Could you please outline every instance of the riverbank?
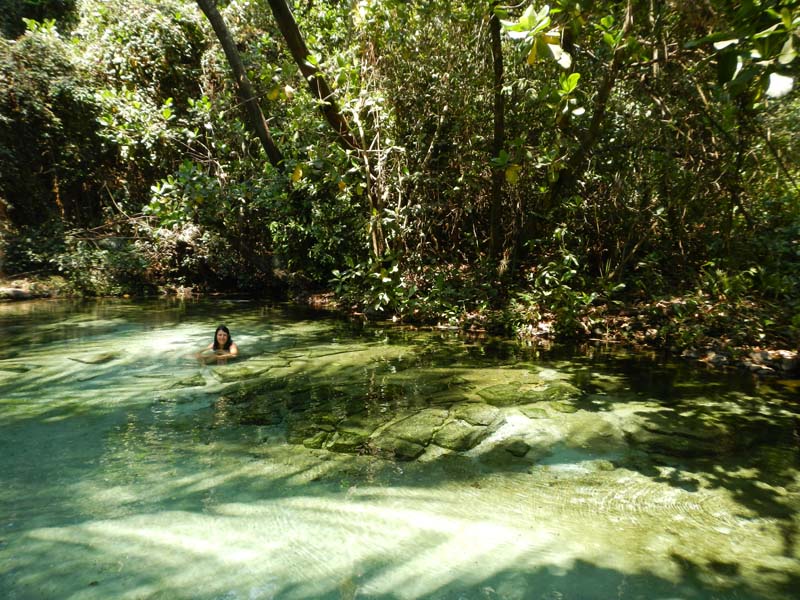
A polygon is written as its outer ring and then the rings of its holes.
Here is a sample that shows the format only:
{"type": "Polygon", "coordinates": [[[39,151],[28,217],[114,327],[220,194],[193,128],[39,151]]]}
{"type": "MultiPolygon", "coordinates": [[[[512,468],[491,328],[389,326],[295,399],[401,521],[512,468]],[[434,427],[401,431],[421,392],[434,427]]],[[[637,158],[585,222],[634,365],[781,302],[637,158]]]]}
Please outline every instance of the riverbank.
{"type": "MultiPolygon", "coordinates": [[[[723,302],[700,301],[696,298],[675,297],[648,302],[593,306],[577,317],[576,335],[570,338],[579,343],[616,344],[644,352],[662,352],[716,370],[744,370],[758,377],[800,378],[800,353],[773,331],[768,331],[774,307],[762,306],[752,302],[731,306],[723,302]]],[[[501,311],[484,310],[464,314],[456,321],[448,320],[420,323],[412,321],[415,325],[464,330],[474,335],[511,334],[525,342],[548,345],[559,339],[559,326],[555,315],[546,313],[534,321],[518,307],[501,311]]],[[[373,320],[383,317],[343,309],[333,293],[304,296],[301,301],[313,307],[337,311],[354,318],[373,320]]]]}
{"type": "Polygon", "coordinates": [[[690,297],[679,296],[615,307],[604,306],[596,308],[597,321],[591,332],[603,339],[636,347],[664,350],[688,360],[700,363],[710,368],[723,370],[732,369],[745,370],[759,377],[783,377],[800,378],[800,355],[792,328],[788,324],[790,315],[782,313],[782,309],[770,303],[751,300],[729,301],[723,298],[695,295],[690,297]]]}
{"type": "Polygon", "coordinates": [[[68,282],[63,277],[55,276],[39,279],[17,278],[0,278],[0,301],[9,300],[29,300],[45,298],[70,297],[74,295],[71,291],[68,282]]]}
{"type": "MultiPolygon", "coordinates": [[[[744,370],[757,377],[800,378],[800,352],[775,333],[769,307],[750,302],[732,306],[723,302],[701,301],[697,298],[676,297],[625,305],[606,305],[592,306],[578,317],[576,342],[617,344],[648,352],[660,351],[715,370],[744,370]]],[[[466,314],[456,322],[450,321],[414,322],[415,325],[461,329],[478,335],[499,332],[511,333],[523,341],[545,345],[559,338],[559,328],[555,315],[547,314],[536,320],[525,318],[523,311],[512,314],[507,311],[483,311],[466,314]],[[509,332],[509,323],[514,323],[513,331],[509,332]]],[[[47,298],[63,298],[76,297],[67,280],[57,275],[42,279],[0,279],[0,301],[20,301],[47,298]]],[[[342,307],[333,293],[305,295],[294,300],[299,303],[335,312],[353,318],[375,320],[386,317],[382,315],[368,315],[342,307]]],[[[183,287],[162,290],[164,294],[186,298],[200,295],[183,287]]]]}

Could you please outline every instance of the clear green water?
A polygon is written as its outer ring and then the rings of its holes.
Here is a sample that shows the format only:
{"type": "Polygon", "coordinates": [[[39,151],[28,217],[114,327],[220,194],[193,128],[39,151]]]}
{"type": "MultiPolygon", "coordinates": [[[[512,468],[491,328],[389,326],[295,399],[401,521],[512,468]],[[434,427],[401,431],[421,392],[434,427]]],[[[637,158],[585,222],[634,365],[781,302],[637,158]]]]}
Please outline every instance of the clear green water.
{"type": "Polygon", "coordinates": [[[509,341],[480,342],[445,333],[359,327],[253,302],[196,301],[0,304],[0,598],[27,599],[507,598],[512,599],[800,599],[800,461],[797,387],[705,373],[628,355],[543,353],[509,341]],[[190,356],[210,342],[216,323],[228,323],[243,355],[230,365],[202,366],[190,356]]]}

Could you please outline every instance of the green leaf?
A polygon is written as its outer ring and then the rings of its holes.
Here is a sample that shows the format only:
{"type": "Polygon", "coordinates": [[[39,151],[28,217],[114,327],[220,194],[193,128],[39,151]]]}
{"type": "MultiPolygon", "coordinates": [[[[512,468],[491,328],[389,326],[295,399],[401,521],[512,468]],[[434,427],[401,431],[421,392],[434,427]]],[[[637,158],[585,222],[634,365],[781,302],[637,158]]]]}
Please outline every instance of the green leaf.
{"type": "Polygon", "coordinates": [[[524,39],[528,37],[528,31],[523,30],[510,27],[506,27],[506,31],[508,35],[511,39],[518,40],[524,39]]]}
{"type": "Polygon", "coordinates": [[[519,25],[529,30],[533,28],[534,24],[533,19],[533,14],[534,8],[533,4],[530,4],[523,13],[519,21],[519,25]]]}
{"type": "Polygon", "coordinates": [[[500,25],[502,25],[509,37],[513,40],[520,40],[528,37],[529,30],[520,23],[512,21],[506,21],[500,18],[500,25]]]}
{"type": "Polygon", "coordinates": [[[517,183],[519,179],[519,175],[521,170],[521,166],[517,164],[511,164],[505,171],[505,179],[509,184],[513,185],[517,183]]]}
{"type": "Polygon", "coordinates": [[[545,5],[538,13],[534,14],[534,8],[531,4],[524,12],[519,21],[515,23],[511,21],[501,20],[501,24],[506,30],[509,36],[513,39],[522,39],[528,37],[532,37],[549,27],[551,20],[549,16],[549,6],[545,5]]]}
{"type": "Polygon", "coordinates": [[[760,39],[769,37],[775,33],[780,24],[777,23],[772,26],[764,30],[759,32],[752,36],[752,39],[760,39]]]}
{"type": "Polygon", "coordinates": [[[783,46],[780,54],[778,60],[780,64],[785,65],[790,63],[797,57],[797,53],[793,47],[793,38],[790,36],[787,40],[783,46]]]}
{"type": "Polygon", "coordinates": [[[559,79],[560,84],[561,88],[559,91],[559,95],[564,96],[571,94],[576,88],[581,74],[576,72],[569,75],[570,76],[561,75],[559,79]]]}
{"type": "Polygon", "coordinates": [[[527,56],[526,61],[528,65],[533,65],[538,58],[539,50],[541,43],[540,39],[538,38],[534,40],[534,41],[531,47],[527,56]]]}
{"type": "Polygon", "coordinates": [[[784,26],[787,31],[791,31],[793,28],[793,23],[792,14],[790,10],[785,6],[781,11],[780,16],[782,20],[784,26]]]}
{"type": "Polygon", "coordinates": [[[548,28],[551,24],[551,20],[549,16],[546,16],[543,20],[538,23],[531,31],[532,34],[537,34],[548,28]]]}
{"type": "Polygon", "coordinates": [[[542,23],[546,18],[549,24],[549,17],[550,9],[549,5],[544,5],[541,10],[537,14],[537,22],[542,23]]]}
{"type": "Polygon", "coordinates": [[[501,149],[501,150],[498,156],[491,159],[491,164],[496,167],[504,167],[508,163],[509,159],[509,153],[505,149],[501,149]]]}

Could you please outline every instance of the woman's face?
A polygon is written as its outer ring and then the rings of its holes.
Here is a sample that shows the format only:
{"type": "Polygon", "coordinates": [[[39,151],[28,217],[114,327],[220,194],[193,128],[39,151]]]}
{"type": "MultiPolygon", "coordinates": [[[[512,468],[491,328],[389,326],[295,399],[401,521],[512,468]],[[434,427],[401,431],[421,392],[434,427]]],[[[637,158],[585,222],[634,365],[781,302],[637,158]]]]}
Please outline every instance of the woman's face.
{"type": "Polygon", "coordinates": [[[219,329],[216,333],[216,339],[217,343],[221,346],[224,346],[226,343],[228,338],[228,334],[224,331],[219,329]]]}

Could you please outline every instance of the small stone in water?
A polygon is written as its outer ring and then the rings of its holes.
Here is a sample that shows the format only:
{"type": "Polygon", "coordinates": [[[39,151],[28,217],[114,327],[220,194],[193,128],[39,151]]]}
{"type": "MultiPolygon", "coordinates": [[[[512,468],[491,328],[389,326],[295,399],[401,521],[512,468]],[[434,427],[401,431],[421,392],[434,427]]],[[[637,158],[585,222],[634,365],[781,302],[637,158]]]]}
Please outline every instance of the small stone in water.
{"type": "Polygon", "coordinates": [[[517,457],[523,457],[530,450],[531,446],[522,440],[514,440],[505,445],[505,450],[517,457]]]}

